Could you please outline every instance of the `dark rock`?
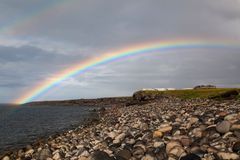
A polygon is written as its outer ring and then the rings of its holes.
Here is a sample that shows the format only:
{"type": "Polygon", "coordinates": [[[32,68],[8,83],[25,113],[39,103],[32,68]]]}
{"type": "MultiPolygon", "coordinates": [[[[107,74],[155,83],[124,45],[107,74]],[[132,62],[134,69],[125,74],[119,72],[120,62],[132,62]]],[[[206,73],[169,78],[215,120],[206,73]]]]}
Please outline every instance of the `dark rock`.
{"type": "Polygon", "coordinates": [[[240,141],[239,141],[235,143],[232,148],[233,152],[238,153],[240,153],[240,141]]]}
{"type": "Polygon", "coordinates": [[[191,154],[187,154],[187,155],[180,158],[180,160],[201,160],[201,159],[198,155],[190,153],[191,154]]]}
{"type": "Polygon", "coordinates": [[[164,160],[168,158],[166,151],[166,147],[159,147],[154,150],[155,155],[158,160],[164,160]]]}
{"type": "Polygon", "coordinates": [[[115,156],[123,158],[125,160],[127,160],[131,158],[131,152],[129,150],[125,149],[121,150],[117,153],[117,155],[115,156]]]}
{"type": "Polygon", "coordinates": [[[100,151],[95,151],[92,156],[92,160],[112,160],[112,159],[106,152],[100,151]]]}

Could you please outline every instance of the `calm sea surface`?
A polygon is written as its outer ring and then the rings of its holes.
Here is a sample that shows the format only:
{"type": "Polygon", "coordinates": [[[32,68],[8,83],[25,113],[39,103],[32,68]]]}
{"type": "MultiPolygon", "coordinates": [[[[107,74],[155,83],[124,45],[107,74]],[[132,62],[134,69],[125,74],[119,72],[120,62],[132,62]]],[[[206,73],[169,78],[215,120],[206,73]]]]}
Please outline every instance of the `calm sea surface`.
{"type": "Polygon", "coordinates": [[[92,116],[91,110],[94,108],[84,107],[79,107],[43,106],[32,106],[16,107],[5,105],[0,105],[0,153],[9,148],[23,147],[27,144],[32,142],[38,138],[50,135],[61,131],[65,129],[69,129],[80,124],[83,124],[84,119],[89,118],[92,116]]]}

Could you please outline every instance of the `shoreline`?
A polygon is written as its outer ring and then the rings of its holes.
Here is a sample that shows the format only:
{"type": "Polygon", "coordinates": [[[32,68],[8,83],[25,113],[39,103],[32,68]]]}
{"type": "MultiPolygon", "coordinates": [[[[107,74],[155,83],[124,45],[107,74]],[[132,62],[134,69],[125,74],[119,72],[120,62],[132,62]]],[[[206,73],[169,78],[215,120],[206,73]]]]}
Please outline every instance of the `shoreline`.
{"type": "Polygon", "coordinates": [[[79,124],[74,124],[76,125],[71,124],[71,125],[61,130],[57,131],[56,131],[53,133],[48,134],[44,134],[40,135],[33,140],[30,140],[33,142],[18,144],[17,143],[15,147],[8,147],[0,152],[0,160],[6,155],[12,154],[12,153],[16,152],[21,149],[25,149],[30,146],[37,146],[42,143],[45,142],[47,142],[49,138],[57,137],[58,136],[70,130],[74,130],[79,128],[82,127],[90,125],[94,122],[98,121],[99,120],[99,116],[101,108],[102,107],[98,107],[92,106],[96,108],[92,109],[89,109],[89,113],[88,117],[82,120],[79,124]]]}
{"type": "Polygon", "coordinates": [[[174,98],[163,98],[163,99],[150,102],[146,104],[125,106],[119,106],[108,108],[100,113],[100,120],[84,126],[64,132],[49,138],[45,141],[30,147],[16,151],[11,154],[3,158],[16,159],[20,157],[27,159],[46,159],[50,160],[65,159],[94,160],[107,159],[105,160],[117,159],[125,160],[129,159],[134,160],[141,159],[145,160],[152,159],[165,159],[169,158],[173,160],[185,157],[195,157],[195,159],[207,159],[214,158],[225,159],[230,156],[233,159],[239,159],[240,127],[240,102],[236,100],[226,100],[218,101],[205,99],[185,100],[174,98]]]}

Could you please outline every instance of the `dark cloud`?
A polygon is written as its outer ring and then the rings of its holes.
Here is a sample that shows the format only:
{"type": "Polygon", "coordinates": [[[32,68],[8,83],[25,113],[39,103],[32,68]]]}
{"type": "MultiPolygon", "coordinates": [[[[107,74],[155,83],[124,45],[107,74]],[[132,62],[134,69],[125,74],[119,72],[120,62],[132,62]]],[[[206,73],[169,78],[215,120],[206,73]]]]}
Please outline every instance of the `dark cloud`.
{"type": "MultiPolygon", "coordinates": [[[[0,89],[4,92],[0,93],[0,101],[7,102],[27,91],[34,85],[47,78],[53,78],[56,73],[93,56],[97,56],[102,53],[144,42],[191,37],[195,38],[218,39],[240,41],[239,31],[240,25],[239,19],[240,15],[239,1],[220,0],[216,1],[182,0],[158,0],[145,0],[119,1],[105,0],[101,1],[93,0],[86,1],[72,0],[60,2],[56,0],[34,0],[30,2],[15,0],[2,0],[0,7],[0,23],[2,31],[0,38],[0,89]],[[60,4],[47,10],[46,7],[56,4],[60,4]],[[44,10],[44,14],[40,13],[44,10]]],[[[190,50],[174,50],[161,53],[148,54],[120,60],[96,67],[92,70],[63,82],[60,86],[39,97],[39,99],[57,99],[98,97],[107,96],[130,95],[137,89],[155,87],[191,87],[195,85],[208,83],[223,86],[239,86],[239,49],[192,49],[190,50]]]]}

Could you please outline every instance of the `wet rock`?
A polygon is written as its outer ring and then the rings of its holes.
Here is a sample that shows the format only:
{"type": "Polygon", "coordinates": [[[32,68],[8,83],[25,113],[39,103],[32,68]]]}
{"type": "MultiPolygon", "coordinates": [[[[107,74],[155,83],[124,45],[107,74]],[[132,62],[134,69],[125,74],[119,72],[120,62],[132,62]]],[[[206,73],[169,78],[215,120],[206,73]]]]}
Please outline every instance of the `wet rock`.
{"type": "Polygon", "coordinates": [[[228,121],[224,121],[220,122],[216,127],[216,130],[220,133],[225,133],[229,132],[231,125],[232,124],[228,121]]]}

